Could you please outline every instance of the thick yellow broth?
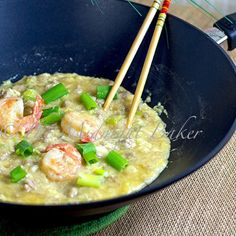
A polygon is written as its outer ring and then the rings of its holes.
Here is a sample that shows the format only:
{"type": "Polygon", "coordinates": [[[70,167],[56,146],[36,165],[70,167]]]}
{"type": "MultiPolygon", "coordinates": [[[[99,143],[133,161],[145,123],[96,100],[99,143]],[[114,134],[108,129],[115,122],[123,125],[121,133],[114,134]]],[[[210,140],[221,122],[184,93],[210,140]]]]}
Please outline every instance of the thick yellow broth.
{"type": "Polygon", "coordinates": [[[64,143],[77,144],[79,140],[63,133],[60,122],[49,126],[40,125],[32,131],[26,134],[22,138],[22,134],[8,135],[3,131],[0,136],[0,200],[6,202],[17,202],[29,204],[62,204],[76,202],[87,202],[112,198],[131,193],[139,190],[151,182],[166,168],[170,151],[170,141],[165,132],[165,125],[156,112],[145,103],[141,103],[132,127],[129,131],[125,128],[126,120],[133,96],[132,94],[123,88],[119,88],[119,98],[113,101],[109,110],[105,113],[102,109],[103,100],[97,100],[98,108],[88,111],[84,107],[79,98],[82,91],[86,91],[96,99],[96,86],[101,85],[111,85],[112,81],[105,79],[101,79],[73,74],[66,74],[58,73],[51,75],[47,73],[35,76],[26,76],[16,83],[5,82],[0,88],[1,91],[7,91],[12,88],[12,93],[21,96],[26,89],[35,89],[40,95],[51,87],[62,82],[69,91],[69,94],[43,107],[48,108],[57,105],[61,107],[65,113],[73,111],[84,112],[88,113],[95,117],[102,125],[100,131],[102,135],[94,143],[97,148],[97,154],[99,158],[99,162],[89,166],[84,163],[77,173],[86,173],[93,174],[95,169],[102,168],[107,172],[100,188],[84,187],[80,187],[76,185],[76,178],[69,181],[62,181],[58,182],[50,180],[40,168],[41,159],[43,158],[46,147],[51,144],[64,143]],[[110,150],[115,150],[124,156],[129,162],[128,166],[122,171],[118,171],[107,164],[104,159],[110,150]],[[38,151],[31,156],[25,159],[20,157],[15,154],[15,145],[24,138],[38,151]],[[10,171],[20,164],[27,171],[27,175],[25,179],[17,183],[11,183],[9,175],[10,171]],[[106,121],[115,116],[119,116],[119,120],[115,126],[106,121]]]}

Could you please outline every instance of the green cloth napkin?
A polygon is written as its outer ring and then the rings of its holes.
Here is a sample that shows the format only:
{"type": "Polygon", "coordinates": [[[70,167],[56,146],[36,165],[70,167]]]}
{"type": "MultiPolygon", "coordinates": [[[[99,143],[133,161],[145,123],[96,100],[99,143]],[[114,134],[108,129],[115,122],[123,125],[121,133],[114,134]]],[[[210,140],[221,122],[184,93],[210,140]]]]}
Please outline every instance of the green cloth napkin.
{"type": "Polygon", "coordinates": [[[97,219],[86,222],[80,224],[68,226],[61,226],[52,228],[44,229],[29,229],[14,225],[8,220],[1,219],[0,222],[0,235],[3,236],[30,236],[28,235],[41,236],[53,235],[60,236],[87,236],[97,232],[105,228],[116,221],[117,220],[128,211],[128,206],[124,206],[126,207],[120,208],[104,216],[97,219]]]}

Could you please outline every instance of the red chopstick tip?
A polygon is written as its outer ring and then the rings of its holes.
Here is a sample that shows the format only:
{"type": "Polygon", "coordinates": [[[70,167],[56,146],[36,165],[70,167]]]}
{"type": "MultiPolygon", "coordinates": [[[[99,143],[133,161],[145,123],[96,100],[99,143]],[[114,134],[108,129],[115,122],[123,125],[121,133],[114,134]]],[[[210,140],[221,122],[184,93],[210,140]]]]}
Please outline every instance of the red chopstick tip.
{"type": "Polygon", "coordinates": [[[165,0],[163,3],[162,8],[160,12],[163,13],[165,13],[165,15],[168,11],[170,6],[171,0],[165,0]]]}

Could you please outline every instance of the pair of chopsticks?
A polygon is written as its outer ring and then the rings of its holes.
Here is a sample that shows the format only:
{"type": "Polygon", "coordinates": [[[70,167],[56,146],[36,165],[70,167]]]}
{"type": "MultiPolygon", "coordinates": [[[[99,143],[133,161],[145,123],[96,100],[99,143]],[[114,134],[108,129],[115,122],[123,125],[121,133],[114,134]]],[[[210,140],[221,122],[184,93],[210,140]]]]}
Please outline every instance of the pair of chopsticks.
{"type": "MultiPolygon", "coordinates": [[[[129,114],[127,121],[127,127],[130,128],[132,124],[134,117],[139,105],[140,101],[144,88],[151,66],[155,53],[161,34],[165,21],[167,13],[168,12],[171,0],[164,0],[157,22],[151,41],[145,60],[139,80],[137,86],[134,96],[129,114]]],[[[127,55],[117,76],[110,92],[105,102],[103,107],[104,111],[107,111],[126,74],[142,42],[151,23],[161,4],[161,0],[154,0],[154,1],[135,39],[127,55]]]]}

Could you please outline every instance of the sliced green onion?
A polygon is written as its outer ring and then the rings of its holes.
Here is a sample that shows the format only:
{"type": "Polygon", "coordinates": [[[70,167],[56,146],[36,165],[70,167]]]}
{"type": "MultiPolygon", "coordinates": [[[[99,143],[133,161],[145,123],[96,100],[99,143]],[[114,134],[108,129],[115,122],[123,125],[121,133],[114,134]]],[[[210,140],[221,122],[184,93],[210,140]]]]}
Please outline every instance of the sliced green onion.
{"type": "Polygon", "coordinates": [[[33,154],[33,146],[25,140],[22,140],[21,142],[16,145],[15,150],[16,154],[19,156],[27,157],[33,154]]]}
{"type": "Polygon", "coordinates": [[[59,106],[55,106],[47,109],[43,109],[42,117],[45,117],[54,112],[59,112],[60,108],[59,106]]]}
{"type": "Polygon", "coordinates": [[[92,143],[85,143],[83,144],[77,144],[76,147],[78,151],[79,151],[81,155],[83,155],[87,153],[92,152],[96,153],[96,148],[94,144],[92,143]]]}
{"type": "Polygon", "coordinates": [[[136,110],[136,115],[141,116],[143,115],[143,112],[139,110],[137,112],[136,110]]]}
{"type": "Polygon", "coordinates": [[[78,184],[76,185],[83,187],[81,186],[86,187],[93,187],[97,188],[100,187],[102,182],[103,178],[102,176],[93,175],[89,174],[80,174],[79,178],[78,178],[76,183],[78,184]]]}
{"type": "Polygon", "coordinates": [[[51,102],[52,102],[68,94],[69,93],[65,86],[61,83],[58,84],[48,90],[44,93],[43,92],[42,97],[45,103],[48,104],[51,102]]]}
{"type": "Polygon", "coordinates": [[[27,174],[27,173],[21,166],[17,166],[17,167],[13,169],[10,173],[10,176],[11,182],[16,183],[23,179],[24,179],[27,174]]]}
{"type": "Polygon", "coordinates": [[[61,120],[64,115],[64,113],[60,108],[61,107],[57,106],[51,108],[45,109],[43,111],[41,122],[44,125],[50,125],[55,123],[61,120]]]}
{"type": "Polygon", "coordinates": [[[97,104],[96,103],[88,93],[85,92],[80,95],[80,100],[83,104],[87,110],[95,109],[97,106],[97,104]]]}
{"type": "Polygon", "coordinates": [[[118,124],[118,123],[122,118],[122,116],[110,116],[112,117],[108,117],[106,120],[106,124],[114,126],[118,124]]]}
{"type": "MultiPolygon", "coordinates": [[[[104,101],[107,97],[112,87],[113,86],[105,85],[100,85],[102,86],[97,86],[97,98],[100,99],[104,99],[104,101]]],[[[118,99],[118,94],[116,93],[114,97],[114,99],[118,99]]]]}
{"type": "Polygon", "coordinates": [[[49,114],[48,116],[44,117],[40,120],[41,122],[41,124],[46,125],[50,125],[56,123],[60,121],[64,115],[64,112],[62,111],[58,111],[60,112],[54,112],[49,114]]]}
{"type": "Polygon", "coordinates": [[[88,165],[93,164],[98,162],[99,160],[96,155],[96,148],[94,144],[92,143],[85,143],[83,144],[77,144],[76,147],[79,152],[80,152],[83,157],[85,161],[88,165]]]}
{"type": "Polygon", "coordinates": [[[99,161],[98,157],[97,157],[95,152],[90,152],[83,154],[83,157],[86,163],[89,165],[96,163],[99,161]]]}
{"type": "Polygon", "coordinates": [[[40,155],[41,153],[39,150],[34,148],[33,153],[35,155],[40,155]]]}
{"type": "Polygon", "coordinates": [[[94,173],[97,175],[105,176],[103,175],[107,172],[103,169],[97,169],[93,171],[95,172],[94,173]]]}
{"type": "Polygon", "coordinates": [[[38,94],[35,90],[31,89],[26,89],[28,90],[24,91],[23,95],[23,99],[26,101],[36,101],[36,97],[38,94]]]}
{"type": "Polygon", "coordinates": [[[76,147],[77,149],[83,157],[85,161],[88,165],[96,163],[99,161],[98,157],[96,155],[96,148],[94,144],[92,143],[86,143],[82,144],[77,144],[76,147]]]}
{"type": "Polygon", "coordinates": [[[108,164],[114,168],[119,171],[123,170],[128,164],[128,160],[123,157],[122,155],[115,151],[110,151],[107,156],[106,159],[105,159],[108,164]]]}

